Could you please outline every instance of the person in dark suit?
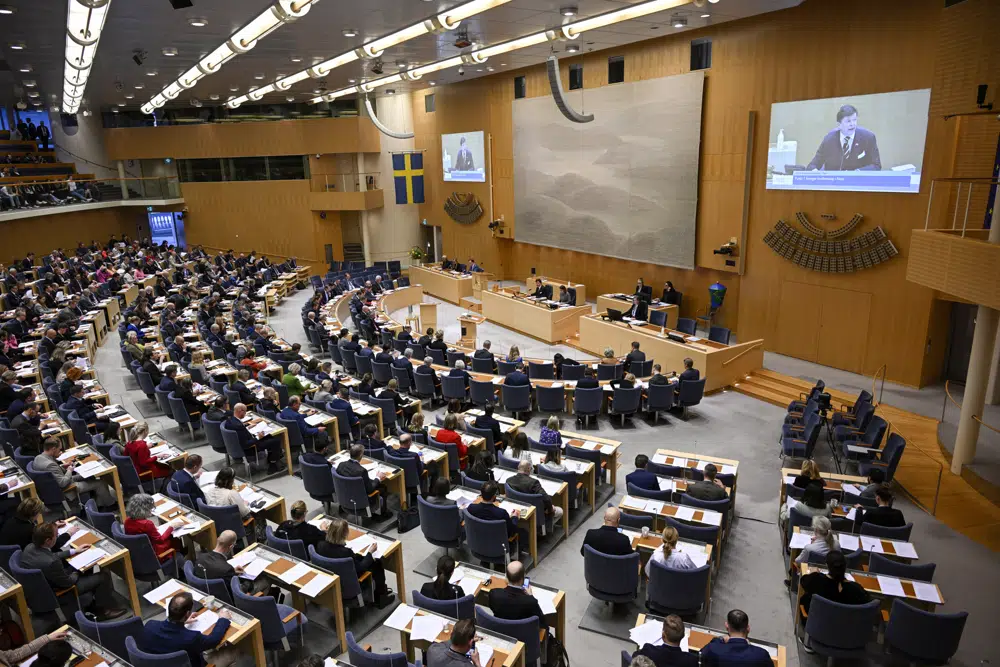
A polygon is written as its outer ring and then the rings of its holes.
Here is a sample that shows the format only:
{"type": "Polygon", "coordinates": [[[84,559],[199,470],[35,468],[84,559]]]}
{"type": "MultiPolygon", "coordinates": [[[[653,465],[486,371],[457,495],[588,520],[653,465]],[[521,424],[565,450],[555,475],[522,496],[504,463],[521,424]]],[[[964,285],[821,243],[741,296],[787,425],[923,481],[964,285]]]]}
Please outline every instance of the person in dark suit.
{"type": "Polygon", "coordinates": [[[525,572],[523,564],[516,560],[511,560],[506,569],[507,586],[500,588],[493,588],[488,595],[488,605],[493,615],[498,618],[508,620],[524,620],[534,617],[538,618],[539,628],[548,634],[548,626],[544,614],[537,599],[532,595],[530,587],[524,587],[525,572]]]}
{"type": "Polygon", "coordinates": [[[641,300],[639,296],[633,296],[632,301],[632,305],[627,312],[623,313],[623,315],[638,320],[642,320],[644,321],[648,319],[648,308],[644,301],[641,300]]]}
{"type": "Polygon", "coordinates": [[[617,531],[620,518],[620,510],[616,507],[610,507],[605,510],[604,517],[604,523],[601,527],[588,530],[579,553],[584,554],[584,546],[588,546],[605,555],[627,555],[633,553],[630,538],[617,531]]]}
{"type": "Polygon", "coordinates": [[[536,278],[535,283],[535,289],[531,296],[537,298],[547,298],[547,291],[541,279],[536,278]]]}
{"type": "Polygon", "coordinates": [[[408,326],[404,326],[399,332],[396,339],[404,342],[408,344],[412,342],[413,340],[411,333],[411,328],[408,326]]]}
{"type": "MultiPolygon", "coordinates": [[[[693,360],[690,358],[683,359],[684,369],[678,377],[679,381],[698,381],[700,378],[700,372],[693,367],[693,360]]],[[[678,382],[675,389],[675,395],[680,395],[680,382],[678,382]]]]}
{"type": "Polygon", "coordinates": [[[306,416],[301,414],[300,410],[302,401],[300,397],[294,395],[289,397],[288,405],[279,412],[279,416],[284,420],[295,421],[298,425],[299,430],[306,443],[315,442],[314,449],[322,449],[330,441],[325,426],[311,426],[306,420],[306,416]]]}
{"type": "Polygon", "coordinates": [[[449,371],[449,377],[459,377],[463,378],[466,389],[469,388],[471,376],[465,369],[465,362],[461,360],[457,360],[454,367],[449,371]]]}
{"type": "Polygon", "coordinates": [[[491,343],[488,339],[482,343],[482,348],[476,350],[473,354],[473,359],[490,359],[492,366],[492,372],[497,372],[497,366],[494,354],[490,351],[491,343]]]}
{"type": "Polygon", "coordinates": [[[506,484],[512,489],[520,493],[538,495],[542,496],[545,516],[552,518],[553,524],[558,524],[563,518],[563,512],[562,508],[554,505],[549,495],[541,485],[539,480],[531,476],[533,471],[533,462],[529,459],[523,459],[518,464],[517,473],[507,479],[506,484]]]}
{"type": "MultiPolygon", "coordinates": [[[[146,622],[137,643],[140,650],[153,654],[163,654],[180,650],[186,652],[192,667],[204,667],[206,663],[204,654],[218,647],[223,640],[231,624],[228,618],[220,618],[215,623],[211,633],[207,635],[187,628],[186,624],[191,618],[193,607],[193,598],[190,592],[184,591],[173,596],[168,605],[167,619],[160,621],[154,620],[146,622]]],[[[216,655],[210,654],[209,658],[213,663],[226,662],[217,659],[216,655]]],[[[231,648],[217,653],[236,651],[231,648]]]]}
{"type": "Polygon", "coordinates": [[[715,501],[724,500],[729,497],[723,483],[717,479],[718,469],[716,465],[712,463],[708,463],[705,467],[704,472],[704,479],[688,485],[686,493],[693,498],[705,501],[715,501]]]}
{"type": "Polygon", "coordinates": [[[447,353],[448,347],[447,343],[443,340],[444,336],[444,330],[435,330],[434,339],[430,344],[425,347],[428,349],[437,349],[444,353],[447,353]]]}
{"type": "Polygon", "coordinates": [[[472,152],[466,144],[466,139],[464,136],[460,138],[460,146],[456,155],[455,170],[458,171],[475,171],[476,168],[472,152]]]}
{"type": "Polygon", "coordinates": [[[64,405],[64,409],[68,411],[76,411],[79,418],[83,420],[88,424],[97,424],[98,431],[102,431],[107,422],[105,419],[98,419],[95,410],[95,406],[102,407],[93,400],[84,398],[84,389],[82,384],[76,383],[70,389],[70,395],[64,405]]]}
{"type": "MultiPolygon", "coordinates": [[[[484,520],[501,520],[506,522],[508,540],[517,536],[517,523],[520,516],[520,511],[515,509],[512,515],[495,503],[500,486],[495,482],[489,481],[484,483],[481,489],[481,497],[480,502],[473,503],[467,506],[465,511],[475,517],[484,520]]],[[[510,553],[518,553],[515,549],[511,548],[510,553]]]]}
{"type": "Polygon", "coordinates": [[[769,654],[765,649],[750,644],[747,639],[749,632],[749,620],[746,613],[737,609],[728,612],[726,626],[728,637],[717,637],[702,648],[700,652],[701,663],[702,667],[773,667],[773,662],[769,654]]]}
{"type": "Polygon", "coordinates": [[[18,432],[22,445],[22,452],[26,454],[34,454],[42,452],[42,435],[39,426],[39,412],[40,408],[38,403],[27,403],[20,414],[14,416],[6,415],[10,422],[10,428],[18,432]]]}
{"type": "MultiPolygon", "coordinates": [[[[406,458],[415,460],[418,476],[423,476],[424,465],[419,453],[411,449],[412,441],[412,434],[408,433],[401,433],[398,439],[399,443],[399,447],[394,449],[389,453],[398,458],[406,458]]],[[[376,438],[376,442],[380,442],[376,438]]]]}
{"type": "Polygon", "coordinates": [[[662,630],[662,645],[658,646],[647,642],[631,656],[634,658],[640,655],[647,657],[654,662],[655,667],[698,667],[699,663],[698,655],[681,649],[680,644],[685,635],[685,628],[684,623],[680,616],[670,614],[664,620],[662,630]]]}
{"type": "Polygon", "coordinates": [[[307,521],[307,506],[303,500],[294,502],[290,509],[290,518],[279,524],[274,534],[281,539],[290,540],[301,540],[306,550],[310,546],[315,547],[326,538],[324,531],[307,521]]]}
{"type": "Polygon", "coordinates": [[[873,132],[858,126],[858,111],[853,105],[845,104],[839,108],[836,118],[838,126],[825,135],[819,146],[815,155],[807,166],[808,170],[849,171],[860,170],[871,170],[878,171],[882,169],[876,138],[873,132]]]}
{"type": "Polygon", "coordinates": [[[631,351],[626,356],[624,360],[624,372],[631,372],[631,364],[638,362],[644,362],[646,359],[645,353],[640,350],[640,343],[634,340],[631,344],[631,351]]]}
{"type": "Polygon", "coordinates": [[[595,370],[589,366],[584,371],[584,375],[581,379],[577,381],[577,388],[582,389],[599,388],[600,384],[597,379],[595,370]]]}
{"type": "Polygon", "coordinates": [[[245,383],[251,378],[249,369],[244,368],[239,371],[237,379],[230,387],[230,391],[239,393],[239,402],[251,406],[256,403],[256,397],[249,389],[245,383]]]}
{"type": "Polygon", "coordinates": [[[354,413],[352,405],[349,400],[349,389],[345,386],[339,387],[339,396],[330,401],[329,405],[331,409],[346,412],[348,421],[352,431],[356,438],[360,433],[360,418],[354,413]]]}
{"type": "Polygon", "coordinates": [[[679,305],[680,297],[681,293],[675,289],[671,281],[666,281],[664,287],[661,302],[672,305],[679,305]]]}
{"type": "Polygon", "coordinates": [[[434,385],[435,391],[439,396],[442,395],[441,379],[440,378],[433,367],[433,358],[429,356],[424,358],[423,364],[417,367],[414,372],[415,374],[426,375],[430,376],[434,385]]]}
{"type": "Polygon", "coordinates": [[[626,484],[632,484],[640,488],[658,491],[659,487],[656,474],[649,472],[645,469],[649,461],[648,457],[643,454],[639,454],[634,458],[635,470],[625,476],[626,484]]]}
{"type": "Polygon", "coordinates": [[[892,507],[893,497],[892,491],[885,487],[877,489],[875,495],[876,507],[866,510],[861,505],[857,505],[856,522],[859,527],[865,523],[885,527],[902,527],[906,525],[903,513],[899,510],[892,507]]]}
{"type": "Polygon", "coordinates": [[[381,510],[379,519],[388,518],[384,503],[386,491],[383,481],[387,475],[383,472],[379,472],[374,481],[369,475],[367,470],[360,464],[364,453],[364,447],[360,444],[353,444],[349,451],[350,458],[340,463],[337,467],[336,473],[344,477],[362,478],[366,492],[369,496],[370,503],[379,506],[381,510]],[[376,491],[378,495],[372,496],[376,491]]]}
{"type": "Polygon", "coordinates": [[[242,450],[249,455],[255,445],[258,451],[262,450],[266,452],[267,462],[267,473],[272,474],[285,468],[285,462],[281,460],[282,448],[281,443],[276,436],[269,436],[258,439],[250,432],[242,421],[247,412],[247,405],[238,402],[233,408],[233,413],[224,423],[227,429],[236,431],[242,450]]]}
{"type": "Polygon", "coordinates": [[[207,504],[207,499],[198,483],[197,478],[201,475],[203,459],[199,454],[189,454],[185,460],[183,469],[176,471],[171,478],[176,484],[180,493],[188,495],[195,504],[198,498],[207,504]]]}
{"type": "MultiPolygon", "coordinates": [[[[20,397],[20,391],[13,386],[17,383],[17,376],[15,372],[11,370],[5,370],[0,381],[0,411],[6,412],[12,403],[20,397]]],[[[7,415],[8,419],[13,418],[13,415],[7,415]]]]}
{"type": "Polygon", "coordinates": [[[366,574],[370,574],[374,588],[373,592],[377,607],[381,609],[385,607],[395,599],[393,591],[386,586],[385,569],[381,558],[376,558],[374,554],[377,545],[371,545],[361,553],[356,553],[346,544],[350,528],[346,520],[335,518],[329,522],[324,540],[315,545],[315,551],[319,556],[334,559],[352,559],[356,574],[360,577],[366,574]]]}
{"type": "Polygon", "coordinates": [[[393,358],[392,367],[406,370],[411,386],[414,382],[414,369],[411,361],[413,352],[411,348],[406,348],[403,354],[401,354],[397,351],[393,350],[393,358]]]}
{"type": "Polygon", "coordinates": [[[527,375],[524,371],[524,364],[519,362],[516,366],[514,371],[510,373],[505,377],[504,382],[505,385],[514,386],[530,386],[530,381],[527,375]]]}
{"type": "Polygon", "coordinates": [[[373,356],[373,362],[381,363],[391,365],[393,361],[392,355],[384,349],[382,349],[373,356]]]}
{"type": "Polygon", "coordinates": [[[493,417],[494,407],[491,402],[484,406],[482,415],[477,416],[473,423],[474,428],[486,430],[487,429],[492,432],[495,445],[502,443],[503,437],[502,429],[499,421],[493,417]]]}
{"type": "Polygon", "coordinates": [[[456,566],[454,559],[446,554],[438,559],[436,570],[437,578],[423,584],[420,590],[420,594],[433,600],[458,600],[466,595],[459,585],[449,583],[456,566]]]}
{"type": "Polygon", "coordinates": [[[664,385],[669,384],[669,380],[666,376],[662,374],[662,367],[658,364],[654,364],[652,368],[652,374],[648,382],[652,385],[664,385]]]}
{"type": "Polygon", "coordinates": [[[418,344],[426,349],[431,343],[433,339],[434,332],[434,328],[428,328],[423,336],[420,337],[418,344]]]}

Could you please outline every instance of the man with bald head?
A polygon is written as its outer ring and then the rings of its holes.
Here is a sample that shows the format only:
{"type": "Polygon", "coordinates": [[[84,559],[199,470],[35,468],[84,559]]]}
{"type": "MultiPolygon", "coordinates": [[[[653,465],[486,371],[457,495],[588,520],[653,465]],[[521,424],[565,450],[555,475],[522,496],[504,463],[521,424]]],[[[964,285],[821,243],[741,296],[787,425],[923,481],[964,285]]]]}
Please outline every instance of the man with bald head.
{"type": "Polygon", "coordinates": [[[548,632],[548,624],[537,600],[532,594],[531,587],[524,587],[525,572],[523,564],[519,561],[513,560],[508,565],[506,570],[507,586],[503,588],[493,588],[489,593],[488,603],[492,613],[495,617],[507,620],[523,620],[538,617],[539,627],[548,632]]]}
{"type": "MultiPolygon", "coordinates": [[[[234,567],[227,561],[233,557],[234,547],[238,539],[237,534],[231,530],[224,530],[218,537],[214,549],[210,551],[201,551],[197,558],[194,568],[195,575],[200,578],[213,579],[223,579],[229,588],[232,578],[244,572],[242,567],[234,567]]],[[[255,580],[240,579],[239,583],[244,592],[258,592],[267,590],[270,586],[266,577],[259,577],[255,580]]]]}
{"type": "Polygon", "coordinates": [[[626,535],[618,532],[618,528],[620,517],[620,511],[615,507],[608,507],[604,514],[604,524],[600,527],[588,530],[581,548],[581,555],[583,555],[585,546],[589,546],[601,553],[607,555],[627,555],[633,553],[631,541],[626,535]]]}

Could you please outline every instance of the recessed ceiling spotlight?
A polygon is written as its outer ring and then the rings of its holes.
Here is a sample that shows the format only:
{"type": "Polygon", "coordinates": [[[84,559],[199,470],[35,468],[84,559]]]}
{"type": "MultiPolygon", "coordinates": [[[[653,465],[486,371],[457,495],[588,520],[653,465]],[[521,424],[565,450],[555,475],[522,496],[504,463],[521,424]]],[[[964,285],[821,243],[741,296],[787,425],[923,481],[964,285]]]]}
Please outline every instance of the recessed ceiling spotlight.
{"type": "Polygon", "coordinates": [[[146,72],[146,76],[150,77],[154,77],[158,75],[158,74],[157,70],[149,70],[146,72]]]}
{"type": "Polygon", "coordinates": [[[354,84],[358,81],[357,80],[353,78],[349,78],[351,79],[348,79],[348,83],[353,84],[354,84]]]}
{"type": "Polygon", "coordinates": [[[719,0],[710,0],[708,1],[712,4],[715,4],[719,2],[719,0]]]}
{"type": "Polygon", "coordinates": [[[192,17],[188,19],[189,26],[198,27],[205,27],[208,23],[207,19],[198,17],[192,17]]]}
{"type": "Polygon", "coordinates": [[[119,111],[117,108],[113,108],[112,107],[111,112],[115,114],[119,113],[119,111]]]}
{"type": "Polygon", "coordinates": [[[565,6],[560,9],[561,15],[568,17],[574,16],[578,14],[578,8],[575,6],[565,6]]]}
{"type": "Polygon", "coordinates": [[[394,95],[396,91],[394,90],[396,89],[386,89],[386,91],[385,91],[387,95],[394,95]]]}
{"type": "MultiPolygon", "coordinates": [[[[575,44],[571,44],[566,47],[566,51],[569,53],[575,53],[579,52],[580,48],[579,45],[575,44]]],[[[500,64],[505,66],[505,63],[500,64]]]]}
{"type": "Polygon", "coordinates": [[[477,67],[476,72],[483,72],[483,69],[482,68],[478,68],[477,67]]]}
{"type": "Polygon", "coordinates": [[[19,72],[25,73],[29,73],[33,70],[32,66],[28,64],[24,64],[19,67],[19,72]]]}
{"type": "Polygon", "coordinates": [[[28,97],[34,98],[39,97],[40,94],[36,91],[30,91],[27,93],[28,97]]]}
{"type": "Polygon", "coordinates": [[[220,99],[220,96],[217,94],[210,94],[209,97],[210,100],[216,101],[220,99]]]}
{"type": "Polygon", "coordinates": [[[487,68],[486,68],[488,72],[492,72],[495,71],[495,68],[491,66],[487,66],[487,68]]]}
{"type": "Polygon", "coordinates": [[[262,80],[266,77],[264,73],[256,73],[253,78],[256,80],[262,80]]]}
{"type": "Polygon", "coordinates": [[[24,80],[23,83],[24,86],[29,88],[33,88],[36,86],[36,82],[33,80],[24,80]]]}
{"type": "Polygon", "coordinates": [[[230,89],[231,92],[238,92],[240,88],[238,87],[240,86],[231,86],[230,89]]]}
{"type": "Polygon", "coordinates": [[[203,103],[197,98],[193,98],[190,100],[190,104],[195,107],[199,108],[203,106],[203,103]]]}
{"type": "Polygon", "coordinates": [[[671,20],[672,26],[677,29],[687,27],[687,18],[680,16],[674,16],[671,20]]]}
{"type": "Polygon", "coordinates": [[[178,53],[177,49],[173,47],[164,47],[161,51],[162,55],[169,57],[175,57],[178,53]]]}
{"type": "Polygon", "coordinates": [[[37,99],[31,102],[35,107],[40,106],[44,103],[40,100],[37,100],[37,99]]]}
{"type": "Polygon", "coordinates": [[[2,5],[0,8],[0,15],[12,15],[16,13],[16,8],[6,5],[2,5]]]}
{"type": "Polygon", "coordinates": [[[128,93],[130,94],[125,94],[124,97],[127,101],[128,100],[134,99],[134,94],[128,93]]]}
{"type": "Polygon", "coordinates": [[[428,84],[433,87],[433,86],[437,86],[436,81],[429,81],[428,84]]]}
{"type": "Polygon", "coordinates": [[[117,106],[120,107],[124,107],[127,105],[124,103],[118,103],[117,106]]]}
{"type": "Polygon", "coordinates": [[[295,99],[294,95],[290,95],[286,96],[286,101],[289,102],[293,102],[296,100],[295,99]]]}
{"type": "Polygon", "coordinates": [[[10,42],[9,47],[11,50],[20,51],[25,49],[25,44],[22,42],[16,42],[11,44],[10,42]]]}
{"type": "Polygon", "coordinates": [[[342,30],[342,35],[345,37],[351,38],[358,35],[358,30],[351,28],[347,28],[342,30]]]}
{"type": "Polygon", "coordinates": [[[144,88],[144,84],[140,83],[138,83],[134,85],[134,88],[137,90],[143,90],[144,88]]]}

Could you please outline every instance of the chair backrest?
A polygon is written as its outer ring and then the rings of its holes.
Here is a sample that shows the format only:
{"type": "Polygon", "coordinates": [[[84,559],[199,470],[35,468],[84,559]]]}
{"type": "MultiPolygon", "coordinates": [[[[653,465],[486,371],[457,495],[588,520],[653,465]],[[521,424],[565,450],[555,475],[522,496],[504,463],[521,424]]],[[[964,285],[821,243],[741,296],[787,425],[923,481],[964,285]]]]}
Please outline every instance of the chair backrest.
{"type": "Polygon", "coordinates": [[[364,481],[358,477],[345,477],[338,474],[335,468],[331,472],[333,477],[336,497],[339,505],[347,511],[357,514],[367,510],[369,506],[369,500],[364,481]]]}
{"type": "Polygon", "coordinates": [[[298,458],[300,469],[305,490],[313,499],[322,501],[331,499],[334,493],[334,488],[332,475],[330,466],[323,464],[312,464],[305,461],[301,455],[298,458]]]}
{"type": "MultiPolygon", "coordinates": [[[[470,381],[470,399],[473,404],[481,407],[495,402],[495,385],[490,381],[482,381],[472,378],[470,381]]],[[[473,362],[478,361],[473,358],[473,362]]]]}
{"type": "Polygon", "coordinates": [[[472,371],[480,373],[493,373],[493,363],[492,359],[486,358],[474,358],[472,360],[472,371]]]}
{"type": "Polygon", "coordinates": [[[118,470],[121,484],[124,489],[142,489],[142,484],[138,472],[131,458],[126,455],[120,455],[111,450],[109,457],[112,463],[114,463],[118,470]]]}
{"type": "Polygon", "coordinates": [[[409,372],[404,368],[400,368],[395,366],[391,366],[390,369],[393,379],[396,379],[398,386],[398,390],[402,393],[410,390],[411,385],[409,372]]]}
{"type": "Polygon", "coordinates": [[[872,600],[862,605],[850,605],[834,602],[818,595],[814,595],[811,600],[805,629],[809,636],[823,645],[838,651],[863,651],[871,636],[873,626],[877,621],[880,600],[872,600]]]}
{"type": "Polygon", "coordinates": [[[53,507],[57,507],[61,505],[65,499],[65,495],[52,473],[44,471],[39,471],[35,470],[33,463],[29,461],[25,468],[28,475],[34,483],[36,492],[38,496],[46,506],[53,507]]]}
{"type": "Polygon", "coordinates": [[[680,569],[670,568],[658,561],[651,561],[649,581],[647,588],[647,605],[652,609],[657,609],[663,612],[687,614],[699,610],[706,601],[706,592],[711,571],[711,563],[692,569],[680,569]]]}
{"type": "Polygon", "coordinates": [[[193,510],[196,509],[194,502],[189,494],[181,493],[177,484],[172,478],[167,484],[166,491],[168,497],[176,501],[193,510]]]}
{"type": "Polygon", "coordinates": [[[481,490],[482,486],[486,483],[484,481],[480,481],[467,476],[465,472],[461,470],[460,475],[461,485],[477,490],[481,490]]]}
{"type": "Polygon", "coordinates": [[[136,373],[136,378],[142,392],[148,395],[154,395],[154,387],[150,374],[140,369],[136,373]]]}
{"type": "Polygon", "coordinates": [[[370,360],[371,372],[376,383],[383,385],[387,384],[392,378],[392,376],[389,363],[382,363],[370,360]]]}
{"type": "Polygon", "coordinates": [[[56,611],[61,607],[59,601],[41,570],[24,567],[21,563],[22,552],[18,548],[10,557],[9,562],[10,574],[23,586],[25,597],[32,613],[44,613],[56,611]]]}
{"type": "Polygon", "coordinates": [[[461,466],[459,450],[457,444],[452,442],[447,443],[438,441],[430,435],[428,445],[444,451],[448,453],[449,472],[452,474],[457,474],[461,466]]]}
{"type": "Polygon", "coordinates": [[[685,380],[681,380],[679,384],[679,389],[678,404],[682,406],[691,406],[699,404],[704,394],[706,379],[702,378],[695,381],[685,380]]]}
{"type": "Polygon", "coordinates": [[[504,406],[509,411],[525,411],[530,410],[530,386],[526,385],[520,386],[501,385],[501,394],[504,406]]]}
{"type": "Polygon", "coordinates": [[[564,363],[561,368],[561,376],[564,381],[577,381],[583,378],[586,366],[583,364],[564,363]]]}
{"type": "Polygon", "coordinates": [[[426,540],[435,546],[456,547],[461,543],[461,514],[457,505],[438,505],[427,502],[423,497],[418,497],[418,510],[421,530],[426,540]]]}
{"type": "Polygon", "coordinates": [[[466,397],[466,392],[465,381],[463,377],[452,377],[447,375],[441,378],[443,397],[446,399],[453,399],[464,400],[466,397]]]}
{"type": "Polygon", "coordinates": [[[152,654],[139,650],[135,641],[134,635],[128,635],[125,639],[125,643],[128,662],[135,667],[191,667],[188,653],[184,650],[160,654],[152,654]]]}
{"type": "Polygon", "coordinates": [[[409,457],[397,457],[394,453],[395,450],[387,447],[383,453],[383,460],[402,469],[404,474],[404,484],[407,489],[420,489],[421,481],[416,459],[409,457]]]}
{"type": "Polygon", "coordinates": [[[92,440],[87,424],[83,419],[79,417],[77,411],[71,411],[67,417],[67,421],[71,429],[76,442],[90,444],[92,440]]]}
{"type": "Polygon", "coordinates": [[[532,379],[554,379],[554,365],[550,362],[538,362],[528,361],[528,376],[532,379]]]}
{"type": "Polygon", "coordinates": [[[153,548],[148,536],[144,534],[131,535],[126,533],[119,522],[115,521],[112,525],[112,537],[128,549],[131,553],[133,570],[136,575],[145,576],[152,575],[162,570],[161,563],[153,548]]]}
{"type": "Polygon", "coordinates": [[[196,498],[197,511],[207,516],[215,522],[217,533],[220,533],[226,530],[231,530],[236,533],[237,537],[241,539],[245,536],[245,532],[243,522],[237,505],[227,505],[223,506],[206,504],[200,498],[196,498]]]}
{"type": "Polygon", "coordinates": [[[584,574],[588,589],[593,596],[608,601],[635,599],[639,582],[639,569],[640,555],[637,551],[627,555],[612,555],[604,554],[585,544],[584,549],[584,574]]]}
{"type": "Polygon", "coordinates": [[[310,561],[319,567],[335,574],[340,578],[342,600],[351,600],[362,596],[362,589],[354,563],[353,558],[327,558],[317,554],[312,544],[307,547],[310,561]]]}
{"type": "Polygon", "coordinates": [[[341,349],[341,353],[343,366],[349,373],[356,374],[357,372],[356,355],[353,350],[345,349],[341,349]]]}
{"type": "Polygon", "coordinates": [[[694,335],[696,331],[697,320],[690,318],[678,318],[677,325],[677,330],[688,335],[694,335]]]}
{"type": "Polygon", "coordinates": [[[968,612],[944,613],[927,612],[897,599],[892,604],[889,622],[885,631],[885,644],[895,652],[905,655],[909,661],[925,664],[944,665],[957,652],[968,616],[968,612]]]}
{"type": "Polygon", "coordinates": [[[367,373],[371,373],[374,378],[374,373],[372,363],[372,356],[355,355],[355,362],[358,370],[358,374],[362,376],[367,373]]]}
{"type": "Polygon", "coordinates": [[[464,429],[469,435],[484,438],[486,442],[486,448],[495,458],[496,450],[492,429],[480,429],[470,424],[466,424],[464,429]]]}
{"type": "Polygon", "coordinates": [[[624,364],[620,363],[616,364],[602,364],[597,364],[597,379],[600,381],[608,381],[614,379],[623,377],[624,368],[624,364]]]}
{"type": "Polygon", "coordinates": [[[584,415],[595,415],[599,414],[604,397],[603,389],[597,388],[576,389],[574,395],[574,410],[577,414],[584,415]]]}
{"type": "Polygon", "coordinates": [[[412,667],[407,660],[406,654],[401,652],[382,654],[373,653],[358,644],[352,632],[348,630],[346,634],[347,642],[347,650],[351,665],[358,667],[412,667]]]}
{"type": "Polygon", "coordinates": [[[304,447],[304,442],[302,433],[299,427],[298,421],[294,419],[286,419],[278,413],[275,420],[281,425],[285,427],[288,431],[289,445],[292,448],[298,449],[304,447]]]}
{"type": "Polygon", "coordinates": [[[386,398],[380,398],[372,396],[366,401],[371,405],[381,408],[382,421],[384,426],[389,427],[396,425],[397,421],[397,415],[395,403],[392,399],[386,398]]]}
{"type": "Polygon", "coordinates": [[[912,564],[906,564],[891,560],[879,554],[871,553],[869,559],[869,572],[873,574],[883,574],[902,578],[928,582],[932,581],[936,567],[936,563],[912,564]]]}
{"type": "Polygon", "coordinates": [[[653,517],[648,515],[642,515],[632,514],[625,511],[621,511],[620,515],[619,526],[640,529],[644,527],[653,528],[653,517]]]}
{"type": "Polygon", "coordinates": [[[882,455],[882,461],[887,464],[885,475],[886,482],[891,482],[893,478],[906,445],[905,439],[897,433],[891,433],[887,441],[886,447],[882,455]]]}
{"type": "Polygon", "coordinates": [[[544,490],[542,494],[532,494],[519,492],[505,483],[504,485],[505,495],[511,499],[522,503],[534,505],[539,521],[545,516],[545,497],[544,490]]]}
{"type": "Polygon", "coordinates": [[[879,447],[887,429],[888,425],[885,419],[875,414],[869,422],[868,426],[862,436],[861,441],[867,445],[875,448],[879,447]]]}
{"type": "Polygon", "coordinates": [[[195,561],[186,560],[183,567],[185,578],[188,584],[207,594],[214,595],[221,600],[229,604],[233,604],[233,598],[226,580],[221,578],[205,578],[207,571],[203,569],[199,564],[196,571],[195,561]]]}
{"type": "Polygon", "coordinates": [[[236,607],[260,621],[263,641],[265,645],[278,643],[288,635],[280,616],[275,598],[264,595],[257,597],[243,593],[239,585],[238,577],[233,577],[230,581],[230,587],[236,607]]]}
{"type": "Polygon", "coordinates": [[[467,545],[473,557],[483,561],[502,564],[506,562],[508,543],[506,522],[502,520],[486,520],[477,518],[467,511],[463,511],[466,533],[467,545]]]}
{"type": "Polygon", "coordinates": [[[226,447],[222,437],[221,429],[222,421],[217,421],[209,419],[203,414],[202,421],[209,444],[214,451],[221,453],[226,452],[226,447]]]}
{"type": "Polygon", "coordinates": [[[275,535],[269,525],[265,529],[265,539],[267,546],[297,558],[308,560],[309,555],[304,543],[302,540],[289,540],[281,538],[275,535]]]}
{"type": "Polygon", "coordinates": [[[673,386],[669,384],[650,384],[647,389],[647,410],[652,411],[654,410],[663,411],[669,410],[674,405],[675,395],[673,386]]]}
{"type": "Polygon", "coordinates": [[[455,600],[438,600],[424,596],[417,590],[413,590],[411,594],[414,605],[421,608],[459,620],[475,618],[475,601],[473,595],[467,595],[455,600]]]}
{"type": "Polygon", "coordinates": [[[669,516],[665,518],[665,523],[675,528],[678,532],[680,538],[690,540],[701,542],[708,544],[718,545],[718,539],[720,530],[720,526],[714,526],[690,525],[674,519],[669,516]]]}
{"type": "Polygon", "coordinates": [[[230,457],[235,460],[242,460],[246,455],[240,442],[239,435],[236,431],[230,429],[222,422],[220,429],[224,445],[230,457]]]}
{"type": "Polygon", "coordinates": [[[613,393],[612,406],[612,410],[616,413],[633,413],[638,410],[641,398],[642,387],[636,387],[629,388],[623,387],[616,387],[613,393]]]}
{"type": "Polygon", "coordinates": [[[653,490],[639,487],[629,482],[627,485],[627,491],[629,495],[669,502],[672,497],[672,490],[653,490]]]}
{"type": "Polygon", "coordinates": [[[508,620],[495,617],[481,607],[476,606],[475,612],[477,625],[484,628],[519,640],[524,643],[525,651],[525,665],[535,665],[539,661],[541,650],[539,631],[541,619],[534,616],[523,620],[508,620]]]}
{"type": "Polygon", "coordinates": [[[516,363],[498,359],[497,361],[498,375],[505,376],[515,371],[516,369],[516,363]]]}
{"type": "Polygon", "coordinates": [[[168,395],[168,400],[172,417],[179,424],[185,424],[191,422],[191,419],[189,415],[182,399],[176,397],[175,392],[171,391],[168,395]]]}
{"type": "Polygon", "coordinates": [[[888,527],[867,523],[862,523],[859,531],[861,535],[875,536],[880,538],[903,541],[909,541],[913,526],[912,522],[900,527],[888,527]]]}
{"type": "Polygon", "coordinates": [[[727,345],[729,344],[731,333],[730,329],[719,326],[711,326],[709,330],[709,340],[715,342],[727,345]]]}
{"type": "Polygon", "coordinates": [[[649,312],[649,321],[650,325],[664,327],[666,324],[667,311],[663,310],[651,310],[649,312]]]}
{"type": "Polygon", "coordinates": [[[577,496],[577,485],[578,479],[576,473],[571,470],[563,472],[549,470],[542,466],[538,466],[538,477],[553,479],[567,483],[567,491],[568,495],[567,500],[569,506],[572,507],[576,504],[577,496]]]}
{"type": "Polygon", "coordinates": [[[539,409],[544,412],[561,412],[565,410],[565,393],[563,387],[552,387],[538,386],[536,389],[536,401],[539,409]]]}
{"type": "Polygon", "coordinates": [[[429,348],[426,355],[431,357],[433,361],[433,364],[441,366],[447,365],[446,355],[444,351],[436,348],[429,348]]]}
{"type": "Polygon", "coordinates": [[[106,535],[111,533],[112,526],[116,518],[115,512],[100,512],[95,500],[91,498],[86,503],[84,507],[88,522],[100,531],[106,535]]]}
{"type": "Polygon", "coordinates": [[[74,614],[79,629],[87,638],[99,644],[113,653],[117,656],[127,656],[126,637],[139,636],[143,629],[143,622],[140,617],[132,616],[123,620],[116,620],[100,622],[92,620],[79,610],[74,614]]]}

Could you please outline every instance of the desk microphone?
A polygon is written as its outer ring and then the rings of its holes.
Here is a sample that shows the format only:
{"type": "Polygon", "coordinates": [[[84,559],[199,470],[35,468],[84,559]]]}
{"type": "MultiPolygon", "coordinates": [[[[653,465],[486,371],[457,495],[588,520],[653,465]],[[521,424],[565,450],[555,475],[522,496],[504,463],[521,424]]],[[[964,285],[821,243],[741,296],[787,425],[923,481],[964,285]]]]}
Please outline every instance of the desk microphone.
{"type": "Polygon", "coordinates": [[[94,622],[97,636],[98,645],[103,646],[103,642],[101,638],[100,631],[100,622],[97,618],[96,614],[92,612],[83,612],[85,617],[93,622],[94,622]]]}

